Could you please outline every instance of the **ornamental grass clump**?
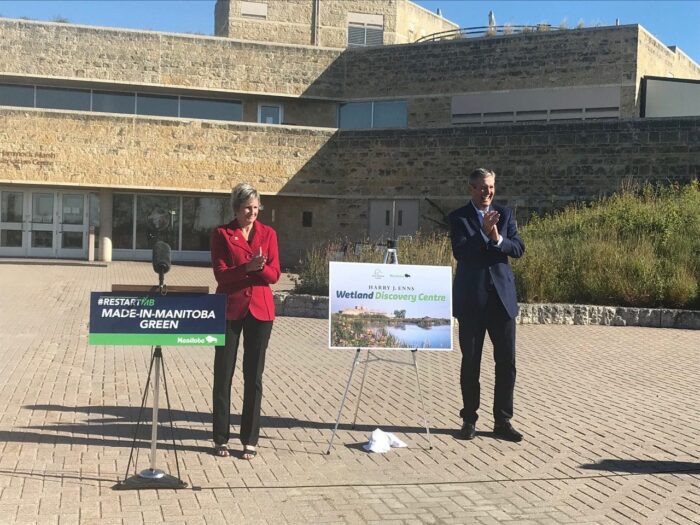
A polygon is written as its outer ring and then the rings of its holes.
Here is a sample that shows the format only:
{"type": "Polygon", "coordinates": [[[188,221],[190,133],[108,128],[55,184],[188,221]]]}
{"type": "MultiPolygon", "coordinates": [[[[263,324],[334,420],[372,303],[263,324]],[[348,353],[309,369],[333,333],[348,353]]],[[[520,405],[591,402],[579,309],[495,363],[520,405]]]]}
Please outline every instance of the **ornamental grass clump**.
{"type": "Polygon", "coordinates": [[[657,188],[650,185],[626,188],[611,196],[587,205],[578,204],[544,217],[534,217],[521,231],[526,247],[526,256],[513,262],[520,300],[524,302],[554,302],[645,307],[700,308],[700,187],[696,181],[684,187],[676,186],[657,188]]]}

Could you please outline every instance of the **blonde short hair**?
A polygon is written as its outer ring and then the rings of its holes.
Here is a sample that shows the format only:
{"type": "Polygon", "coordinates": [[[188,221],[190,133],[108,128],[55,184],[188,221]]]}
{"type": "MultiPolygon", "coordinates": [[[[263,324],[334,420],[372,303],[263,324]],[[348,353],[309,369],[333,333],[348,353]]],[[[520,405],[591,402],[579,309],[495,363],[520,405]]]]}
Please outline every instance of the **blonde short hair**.
{"type": "Polygon", "coordinates": [[[250,185],[246,183],[240,183],[232,189],[230,200],[233,212],[236,213],[241,206],[251,198],[257,199],[259,204],[259,209],[263,210],[258,191],[250,185]]]}

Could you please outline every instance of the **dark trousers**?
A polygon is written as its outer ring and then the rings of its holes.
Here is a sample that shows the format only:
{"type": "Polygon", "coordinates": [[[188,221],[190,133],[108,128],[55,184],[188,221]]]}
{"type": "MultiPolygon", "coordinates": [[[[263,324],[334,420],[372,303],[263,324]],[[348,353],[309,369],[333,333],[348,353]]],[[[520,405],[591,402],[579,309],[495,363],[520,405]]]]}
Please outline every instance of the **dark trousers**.
{"type": "Polygon", "coordinates": [[[259,435],[261,402],[263,390],[262,380],[266,350],[273,325],[273,321],[259,321],[249,314],[242,321],[227,321],[225,346],[215,346],[213,397],[213,439],[216,444],[224,444],[228,442],[230,435],[231,388],[241,333],[243,334],[243,376],[244,382],[243,405],[240,429],[240,440],[245,445],[257,445],[259,435]]]}
{"type": "Polygon", "coordinates": [[[484,338],[487,331],[493,345],[495,366],[495,390],[493,408],[493,414],[496,424],[505,423],[513,417],[513,398],[516,374],[515,353],[515,320],[508,316],[496,292],[491,290],[484,315],[459,318],[459,340],[462,356],[460,380],[463,402],[463,408],[459,414],[466,423],[476,423],[478,416],[477,412],[480,405],[480,369],[484,338]]]}

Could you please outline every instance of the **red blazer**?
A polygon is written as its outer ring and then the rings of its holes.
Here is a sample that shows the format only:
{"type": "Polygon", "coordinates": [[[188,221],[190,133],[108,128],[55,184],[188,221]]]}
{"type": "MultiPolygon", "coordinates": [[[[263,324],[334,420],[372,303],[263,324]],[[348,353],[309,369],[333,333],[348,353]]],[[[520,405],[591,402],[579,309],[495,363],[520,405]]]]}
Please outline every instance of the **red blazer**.
{"type": "Polygon", "coordinates": [[[218,284],[216,292],[228,294],[226,318],[230,320],[242,320],[249,311],[256,319],[263,321],[273,321],[275,316],[274,301],[270,285],[277,282],[281,274],[276,233],[274,229],[256,221],[251,232],[252,237],[250,245],[243,235],[235,219],[231,223],[214,228],[211,238],[211,257],[214,274],[218,284]],[[245,266],[261,249],[267,260],[265,266],[261,271],[246,273],[245,266]]]}

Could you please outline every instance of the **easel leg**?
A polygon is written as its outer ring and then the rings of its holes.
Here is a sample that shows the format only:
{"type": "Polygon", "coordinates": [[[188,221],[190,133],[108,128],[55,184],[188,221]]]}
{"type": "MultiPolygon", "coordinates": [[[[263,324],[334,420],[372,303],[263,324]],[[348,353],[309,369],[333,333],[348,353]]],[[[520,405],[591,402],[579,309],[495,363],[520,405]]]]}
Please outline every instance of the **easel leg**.
{"type": "Polygon", "coordinates": [[[413,359],[414,368],[416,377],[416,381],[420,400],[424,416],[424,424],[426,429],[426,433],[430,450],[432,450],[432,446],[430,433],[428,424],[427,415],[423,398],[420,382],[419,374],[417,364],[417,349],[413,349],[411,352],[413,359]]]}
{"type": "Polygon", "coordinates": [[[337,430],[342,412],[354,371],[358,362],[360,355],[361,349],[358,348],[354,359],[352,365],[349,377],[343,396],[338,413],[336,421],[328,447],[325,455],[329,455],[337,430]]]}
{"type": "Polygon", "coordinates": [[[352,427],[354,430],[355,426],[358,413],[364,386],[369,361],[371,357],[371,350],[368,349],[360,387],[357,400],[356,407],[353,420],[352,427]]]}

